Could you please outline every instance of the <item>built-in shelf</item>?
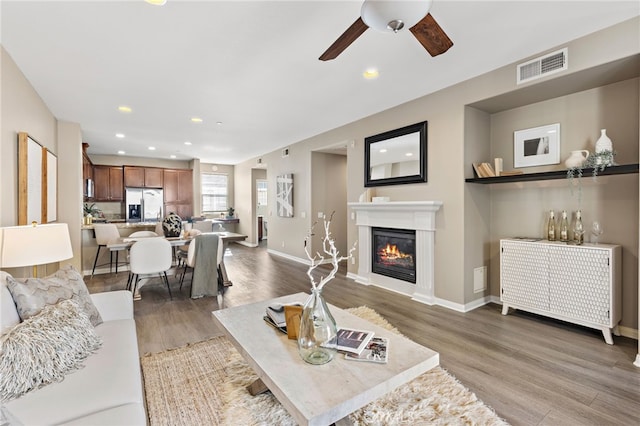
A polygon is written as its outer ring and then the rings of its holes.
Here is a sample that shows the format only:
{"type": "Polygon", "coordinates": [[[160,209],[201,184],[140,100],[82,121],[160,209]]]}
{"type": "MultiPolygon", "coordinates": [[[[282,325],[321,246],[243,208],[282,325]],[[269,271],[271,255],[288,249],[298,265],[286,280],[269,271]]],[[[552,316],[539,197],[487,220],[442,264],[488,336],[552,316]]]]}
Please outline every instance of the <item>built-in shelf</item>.
{"type": "MultiPolygon", "coordinates": [[[[525,173],[517,175],[479,178],[471,178],[465,179],[465,182],[485,184],[534,181],[548,180],[563,179],[567,179],[567,169],[563,170],[559,170],[546,172],[532,173],[525,173]]],[[[639,164],[631,164],[611,166],[607,167],[604,171],[598,171],[598,176],[613,175],[637,173],[639,172],[639,164]]],[[[592,177],[593,168],[585,168],[583,171],[583,177],[592,177]]]]}

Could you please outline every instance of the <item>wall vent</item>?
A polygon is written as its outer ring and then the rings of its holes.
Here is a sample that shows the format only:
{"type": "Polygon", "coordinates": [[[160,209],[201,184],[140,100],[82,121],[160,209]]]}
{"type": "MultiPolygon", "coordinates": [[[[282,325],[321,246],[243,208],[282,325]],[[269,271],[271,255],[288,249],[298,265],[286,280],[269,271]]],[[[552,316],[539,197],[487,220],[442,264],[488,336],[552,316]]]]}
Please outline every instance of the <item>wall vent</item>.
{"type": "Polygon", "coordinates": [[[564,48],[521,64],[517,65],[517,84],[528,82],[554,73],[568,69],[568,48],[564,48]]]}
{"type": "Polygon", "coordinates": [[[282,151],[282,158],[288,157],[289,155],[289,148],[287,147],[288,148],[283,148],[282,151]]]}

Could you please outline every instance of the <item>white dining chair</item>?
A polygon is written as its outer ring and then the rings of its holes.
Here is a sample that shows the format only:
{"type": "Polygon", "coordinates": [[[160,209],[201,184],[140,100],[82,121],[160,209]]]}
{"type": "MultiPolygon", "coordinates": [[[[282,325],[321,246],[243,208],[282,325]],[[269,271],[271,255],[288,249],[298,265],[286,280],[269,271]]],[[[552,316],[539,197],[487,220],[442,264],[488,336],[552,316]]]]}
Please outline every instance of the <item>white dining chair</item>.
{"type": "MultiPolygon", "coordinates": [[[[117,226],[114,224],[94,224],[94,230],[97,246],[98,246],[92,269],[91,278],[93,278],[97,264],[100,253],[102,247],[106,248],[108,244],[117,242],[120,236],[117,226]]],[[[118,257],[119,250],[126,250],[125,249],[115,250],[116,258],[115,263],[116,273],[117,275],[119,262],[118,257]]],[[[112,269],[114,251],[110,251],[110,260],[109,264],[110,268],[109,272],[111,273],[112,269]]]]}
{"type": "MultiPolygon", "coordinates": [[[[201,237],[200,236],[196,236],[193,241],[189,244],[186,256],[183,260],[183,268],[180,280],[180,291],[182,288],[186,274],[188,269],[191,269],[192,273],[191,278],[193,282],[193,272],[196,266],[196,239],[201,237]]],[[[222,286],[222,276],[220,268],[224,253],[224,244],[222,238],[218,238],[217,259],[216,257],[217,265],[217,272],[218,277],[217,281],[218,291],[218,302],[221,307],[222,305],[222,296],[220,290],[222,286]]]]}
{"type": "Polygon", "coordinates": [[[152,231],[145,230],[141,231],[138,231],[134,232],[128,236],[128,238],[145,237],[157,237],[159,236],[156,232],[152,231]]]}
{"type": "Polygon", "coordinates": [[[131,273],[129,282],[127,287],[134,295],[141,279],[147,279],[158,275],[163,280],[167,287],[171,300],[172,295],[170,286],[166,272],[172,267],[172,247],[167,239],[159,237],[154,238],[146,238],[136,241],[130,248],[130,265],[131,273]]]}

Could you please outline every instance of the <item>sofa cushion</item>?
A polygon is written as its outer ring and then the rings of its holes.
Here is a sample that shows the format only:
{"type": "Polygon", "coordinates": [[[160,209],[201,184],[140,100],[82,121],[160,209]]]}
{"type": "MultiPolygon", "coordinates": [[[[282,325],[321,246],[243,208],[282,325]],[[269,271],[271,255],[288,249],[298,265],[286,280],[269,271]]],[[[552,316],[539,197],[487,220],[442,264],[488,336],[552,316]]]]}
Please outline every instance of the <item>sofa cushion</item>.
{"type": "Polygon", "coordinates": [[[0,271],[0,335],[4,334],[20,322],[20,318],[17,312],[17,310],[11,294],[8,289],[6,279],[10,275],[4,271],[0,271]]]}
{"type": "MultiPolygon", "coordinates": [[[[143,407],[144,401],[135,323],[133,319],[106,321],[94,329],[103,342],[103,346],[85,361],[85,367],[67,375],[62,382],[47,386],[6,404],[6,408],[14,418],[25,424],[58,424],[68,422],[125,404],[139,404],[143,407]]],[[[119,424],[128,424],[125,419],[119,424]]]]}
{"type": "Polygon", "coordinates": [[[112,426],[116,425],[139,426],[146,426],[148,422],[143,403],[132,403],[93,413],[88,415],[68,422],[62,423],[62,425],[75,426],[112,426]]]}
{"type": "Polygon", "coordinates": [[[101,342],[89,320],[87,315],[74,300],[65,300],[56,305],[47,306],[37,315],[33,316],[17,325],[10,331],[0,338],[0,399],[6,401],[14,399],[45,385],[63,380],[66,374],[80,367],[86,358],[100,347],[101,342]]]}
{"type": "Polygon", "coordinates": [[[94,326],[102,323],[102,318],[92,301],[83,278],[70,264],[59,270],[54,274],[44,278],[38,278],[16,279],[10,276],[7,277],[8,288],[12,295],[21,319],[24,320],[39,313],[47,305],[54,305],[62,300],[73,299],[85,310],[94,326]]]}

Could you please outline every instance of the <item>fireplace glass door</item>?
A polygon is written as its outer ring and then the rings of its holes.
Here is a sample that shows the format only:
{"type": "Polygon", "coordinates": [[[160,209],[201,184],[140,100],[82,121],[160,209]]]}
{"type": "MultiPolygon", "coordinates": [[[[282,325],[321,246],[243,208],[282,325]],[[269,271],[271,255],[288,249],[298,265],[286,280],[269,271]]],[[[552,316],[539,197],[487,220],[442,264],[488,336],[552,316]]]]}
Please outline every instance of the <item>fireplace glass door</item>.
{"type": "Polygon", "coordinates": [[[415,244],[416,239],[414,230],[410,230],[372,227],[372,272],[412,283],[416,283],[416,274],[415,259],[416,255],[415,244]]]}

